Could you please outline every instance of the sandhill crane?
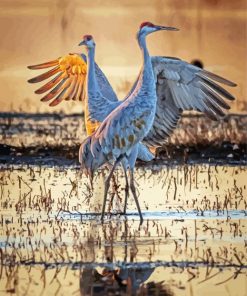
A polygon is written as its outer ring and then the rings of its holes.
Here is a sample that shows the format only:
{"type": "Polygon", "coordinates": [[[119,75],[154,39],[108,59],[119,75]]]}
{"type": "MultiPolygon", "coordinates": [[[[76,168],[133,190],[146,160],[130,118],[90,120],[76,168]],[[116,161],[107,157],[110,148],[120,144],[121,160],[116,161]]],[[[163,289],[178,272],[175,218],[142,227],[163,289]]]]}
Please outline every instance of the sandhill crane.
{"type": "MultiPolygon", "coordinates": [[[[234,100],[234,97],[226,90],[220,86],[217,82],[234,88],[236,84],[224,78],[181,60],[179,58],[169,57],[151,56],[152,68],[149,73],[144,79],[139,75],[132,88],[130,93],[134,92],[136,87],[141,83],[147,84],[153,72],[156,84],[155,88],[157,97],[157,101],[154,122],[148,134],[144,137],[143,142],[149,147],[159,147],[164,145],[167,138],[175,128],[180,117],[183,111],[192,110],[202,112],[212,120],[219,120],[225,116],[224,109],[230,109],[230,107],[225,101],[225,99],[234,100]]],[[[102,118],[101,109],[97,106],[104,106],[104,110],[110,108],[110,104],[109,100],[104,100],[91,106],[91,115],[96,121],[102,118]]],[[[151,33],[155,31],[156,26],[148,21],[141,24],[138,36],[145,30],[151,33]]]]}
{"type": "MultiPolygon", "coordinates": [[[[87,49],[87,84],[85,98],[85,102],[88,107],[87,109],[88,113],[84,116],[87,116],[86,121],[90,121],[95,120],[93,113],[95,105],[97,105],[100,111],[100,116],[97,120],[101,122],[115,109],[124,102],[118,101],[109,101],[107,97],[104,97],[100,90],[96,77],[95,68],[95,62],[94,58],[95,54],[95,41],[91,35],[85,35],[82,42],[78,45],[85,45],[87,49]],[[105,101],[109,102],[107,109],[103,108],[105,107],[100,104],[105,101]]],[[[91,143],[91,139],[89,135],[89,138],[84,141],[80,148],[79,155],[79,160],[84,171],[92,179],[94,171],[103,164],[107,162],[108,160],[104,155],[102,151],[98,151],[97,156],[93,156],[90,147],[91,143]]],[[[121,162],[124,169],[124,173],[126,181],[126,190],[124,208],[124,213],[126,213],[127,200],[128,194],[128,183],[127,170],[129,163],[133,167],[135,163],[137,157],[145,161],[149,161],[154,158],[153,154],[142,144],[138,142],[136,149],[127,156],[127,161],[123,159],[121,162]]],[[[106,189],[109,185],[110,179],[108,178],[106,182],[106,189]]],[[[119,138],[115,141],[120,142],[117,145],[124,140],[119,138]]],[[[138,203],[136,207],[139,207],[138,203]]]]}
{"type": "MultiPolygon", "coordinates": [[[[153,124],[145,127],[150,131],[141,139],[150,146],[156,147],[161,146],[166,138],[175,127],[180,117],[183,110],[189,110],[193,109],[204,113],[215,121],[225,115],[221,108],[230,109],[222,97],[233,100],[233,96],[220,86],[214,82],[214,80],[225,84],[229,86],[235,86],[236,84],[216,75],[206,71],[175,58],[152,57],[152,67],[147,67],[147,72],[142,71],[132,89],[130,96],[117,109],[121,111],[117,114],[115,109],[107,118],[92,137],[84,142],[81,147],[80,156],[84,158],[85,163],[90,159],[98,159],[99,163],[91,162],[91,170],[93,171],[102,163],[108,159],[107,153],[117,159],[127,151],[125,147],[129,134],[124,131],[121,127],[131,125],[134,139],[139,139],[137,135],[148,120],[148,115],[154,110],[155,114],[153,124]],[[146,114],[145,112],[146,103],[145,98],[149,98],[150,102],[155,102],[156,94],[158,101],[153,105],[149,105],[150,109],[146,114]],[[154,91],[152,92],[152,86],[141,91],[142,86],[152,85],[152,75],[154,75],[154,91]],[[143,101],[136,105],[132,102],[132,98],[141,97],[143,101]],[[88,153],[92,153],[94,157],[88,157],[88,153]],[[130,100],[131,102],[128,106],[125,102],[130,100]],[[133,113],[129,105],[135,110],[133,113]],[[117,129],[120,134],[115,134],[117,129]],[[105,149],[105,145],[111,148],[105,149]],[[119,147],[116,148],[117,140],[119,147]],[[114,144],[108,143],[110,140],[114,144]],[[87,152],[84,154],[83,148],[87,152]],[[123,138],[123,146],[121,142],[123,138]]],[[[145,43],[145,36],[162,28],[147,22],[142,24],[138,33],[138,39],[139,43],[142,47],[144,59],[149,59],[145,43]]],[[[110,109],[112,104],[104,99],[99,101],[91,100],[92,105],[89,107],[91,116],[96,120],[102,120],[102,108],[97,108],[101,105],[110,109]]],[[[133,172],[135,159],[132,159],[132,163],[130,164],[132,192],[137,203],[137,198],[135,195],[135,191],[133,179],[133,172]]],[[[105,206],[106,192],[102,211],[103,216],[105,206]]],[[[107,178],[106,185],[106,191],[109,186],[109,181],[107,178]]],[[[138,210],[142,221],[139,205],[137,204],[138,210]]],[[[152,122],[152,117],[150,116],[150,122],[152,122]]],[[[109,176],[111,178],[112,171],[109,176]]]]}
{"type": "MultiPolygon", "coordinates": [[[[93,59],[93,70],[90,75],[94,74],[93,79],[90,78],[87,69],[87,57],[83,54],[70,54],[52,61],[36,65],[28,66],[29,69],[35,70],[44,69],[55,66],[54,68],[47,72],[28,80],[29,83],[34,83],[41,82],[57,74],[53,79],[34,92],[37,94],[41,94],[48,92],[45,96],[40,99],[44,102],[51,101],[50,106],[55,106],[65,100],[84,100],[84,110],[85,124],[88,137],[96,130],[100,123],[107,115],[122,102],[118,100],[116,95],[104,74],[93,59]],[[93,119],[92,108],[90,108],[96,104],[100,105],[100,101],[104,102],[107,99],[107,108],[101,108],[100,118],[97,120],[93,119]],[[96,86],[97,96],[89,95],[96,86]],[[93,85],[93,89],[89,86],[93,85]]],[[[97,168],[100,166],[102,159],[93,158],[93,157],[89,149],[85,149],[83,154],[81,146],[79,156],[80,163],[85,164],[81,166],[88,177],[89,175],[91,183],[94,170],[92,168],[97,168]],[[82,163],[82,155],[84,160],[82,163]]],[[[137,157],[141,160],[146,162],[152,160],[154,156],[144,144],[138,143],[137,157]]],[[[126,214],[126,209],[128,193],[128,182],[126,170],[124,170],[126,182],[124,212],[126,214]]],[[[85,40],[90,39],[90,35],[85,35],[83,39],[85,40]]],[[[125,168],[127,165],[123,159],[122,164],[125,168]]],[[[133,166],[136,159],[136,155],[134,158],[133,166]]],[[[87,139],[83,142],[86,143],[87,139]]]]}
{"type": "MultiPolygon", "coordinates": [[[[102,210],[101,219],[103,221],[108,190],[111,177],[115,169],[120,162],[124,160],[126,163],[130,170],[130,188],[135,200],[140,218],[140,224],[143,220],[135,188],[134,179],[134,169],[139,143],[147,134],[151,127],[154,119],[156,107],[156,95],[155,80],[151,60],[146,45],[146,36],[152,32],[162,30],[178,30],[171,27],[157,26],[153,26],[151,30],[145,26],[142,26],[138,35],[138,41],[143,57],[143,65],[138,82],[129,96],[107,116],[99,127],[89,140],[82,144],[80,154],[84,156],[84,151],[90,151],[94,159],[100,160],[102,163],[108,161],[114,161],[114,164],[106,180],[105,185],[104,198],[102,210]]],[[[91,37],[88,41],[87,38],[81,43],[87,45],[89,52],[89,75],[91,75],[89,81],[95,82],[94,71],[91,72],[90,66],[94,61],[94,42],[91,37]]],[[[99,96],[97,92],[97,88],[94,83],[93,91],[95,96],[99,96]]],[[[94,116],[94,112],[92,108],[92,116],[94,116]]],[[[91,166],[91,170],[96,169],[91,166]]],[[[83,162],[83,158],[80,160],[83,162]]]]}
{"type": "MultiPolygon", "coordinates": [[[[180,117],[183,110],[196,110],[204,113],[212,119],[215,120],[222,118],[225,114],[222,109],[229,109],[230,107],[223,99],[234,100],[233,96],[219,85],[216,82],[222,83],[232,87],[237,85],[236,84],[219,76],[182,61],[178,58],[158,57],[151,57],[151,67],[150,62],[146,71],[142,70],[131,90],[130,98],[140,97],[145,98],[149,97],[149,100],[144,99],[144,107],[147,107],[146,103],[153,101],[155,106],[152,110],[153,121],[146,122],[148,115],[141,106],[141,101],[139,105],[140,108],[130,108],[132,101],[128,98],[115,110],[107,118],[93,136],[84,141],[80,150],[88,151],[93,155],[94,161],[99,150],[102,154],[103,162],[107,159],[116,157],[116,162],[111,171],[109,177],[111,176],[118,162],[126,155],[127,148],[122,149],[122,139],[120,142],[114,133],[114,125],[117,129],[121,128],[120,124],[125,124],[125,118],[132,127],[127,126],[126,130],[122,130],[123,142],[127,147],[126,140],[132,144],[132,152],[136,149],[135,144],[141,139],[150,146],[155,147],[162,146],[166,139],[175,127],[180,117]],[[146,128],[146,134],[141,130],[144,125],[146,128]],[[128,121],[132,115],[134,116],[134,120],[128,121]],[[125,110],[121,116],[119,110],[125,110]],[[153,90],[147,86],[152,84],[153,90]],[[134,132],[130,136],[128,132],[134,132]],[[112,144],[109,143],[111,138],[112,144]],[[105,144],[107,148],[103,148],[105,144]]],[[[138,40],[142,45],[143,56],[149,58],[145,42],[145,36],[158,30],[162,30],[162,26],[156,26],[149,22],[146,22],[141,24],[138,34],[138,40]]],[[[106,110],[111,105],[109,100],[104,100],[101,102],[96,102],[95,109],[92,104],[90,117],[97,121],[102,121],[102,108],[98,108],[97,104],[101,103],[106,110]]],[[[132,190],[135,190],[133,180],[133,169],[131,174],[132,190]]]]}

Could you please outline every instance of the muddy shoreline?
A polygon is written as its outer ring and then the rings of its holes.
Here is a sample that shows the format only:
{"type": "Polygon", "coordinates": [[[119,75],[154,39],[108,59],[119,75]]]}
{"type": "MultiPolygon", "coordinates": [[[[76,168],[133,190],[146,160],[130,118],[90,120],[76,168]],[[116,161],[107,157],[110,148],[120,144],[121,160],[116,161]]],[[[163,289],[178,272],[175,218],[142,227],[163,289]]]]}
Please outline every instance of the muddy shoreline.
{"type": "MultiPolygon", "coordinates": [[[[237,145],[228,142],[224,142],[220,147],[199,145],[197,146],[179,146],[167,145],[165,150],[160,150],[153,161],[146,163],[141,161],[137,161],[137,167],[157,165],[173,165],[196,164],[201,164],[206,163],[210,164],[241,165],[247,165],[247,145],[243,144],[237,145]]],[[[17,147],[4,144],[5,145],[0,144],[0,164],[4,165],[9,164],[21,165],[23,164],[36,165],[79,166],[78,157],[79,145],[72,147],[65,146],[45,147],[17,147]]]]}
{"type": "MultiPolygon", "coordinates": [[[[75,166],[79,165],[78,160],[78,152],[81,140],[86,137],[83,121],[83,114],[50,114],[46,113],[40,114],[16,113],[0,113],[0,164],[28,164],[68,166],[71,165],[75,166]]],[[[155,165],[168,165],[201,163],[246,165],[247,161],[247,114],[231,114],[227,116],[221,122],[214,122],[199,114],[186,114],[181,119],[176,130],[167,140],[167,144],[163,147],[156,150],[156,158],[148,164],[138,161],[136,166],[155,165]]]]}

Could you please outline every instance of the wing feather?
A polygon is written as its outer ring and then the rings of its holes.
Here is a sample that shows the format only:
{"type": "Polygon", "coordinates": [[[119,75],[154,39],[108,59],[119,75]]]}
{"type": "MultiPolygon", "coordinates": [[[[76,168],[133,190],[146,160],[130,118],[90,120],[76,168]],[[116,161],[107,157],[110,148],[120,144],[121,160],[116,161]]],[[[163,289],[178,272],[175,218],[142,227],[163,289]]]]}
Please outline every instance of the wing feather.
{"type": "Polygon", "coordinates": [[[202,70],[204,71],[200,73],[200,76],[205,76],[213,80],[223,84],[227,85],[231,87],[233,87],[237,86],[237,84],[224,78],[217,75],[208,71],[204,70],[202,70]]]}
{"type": "Polygon", "coordinates": [[[74,75],[73,74],[71,83],[67,91],[65,99],[67,101],[71,99],[73,99],[72,96],[72,94],[74,90],[74,88],[77,82],[77,77],[78,76],[74,75]]]}
{"type": "Polygon", "coordinates": [[[84,81],[83,77],[80,76],[79,81],[79,83],[77,93],[75,99],[76,100],[82,100],[82,96],[83,86],[84,81]]]}
{"type": "Polygon", "coordinates": [[[202,81],[203,79],[204,84],[208,86],[212,89],[216,91],[216,92],[224,97],[229,100],[234,100],[235,98],[227,91],[219,85],[212,81],[207,78],[201,76],[202,81]]]}
{"type": "Polygon", "coordinates": [[[53,78],[34,92],[40,94],[47,92],[45,96],[40,99],[44,102],[54,99],[49,105],[51,106],[55,106],[64,100],[79,99],[81,100],[83,98],[78,93],[78,90],[82,92],[81,88],[79,89],[81,83],[80,82],[85,80],[86,72],[86,63],[81,55],[77,54],[70,54],[49,62],[27,67],[33,70],[49,68],[50,67],[55,66],[54,68],[38,76],[28,80],[28,82],[33,83],[37,83],[49,78],[51,78],[53,78]],[[54,78],[51,77],[58,73],[54,78]]]}
{"type": "Polygon", "coordinates": [[[59,59],[61,58],[58,58],[58,59],[44,63],[39,64],[35,65],[28,66],[28,69],[36,70],[39,69],[44,69],[55,66],[59,64],[59,59]]]}
{"type": "Polygon", "coordinates": [[[162,57],[152,57],[153,69],[157,82],[156,86],[157,98],[156,116],[155,117],[153,126],[144,140],[144,143],[153,146],[162,146],[165,142],[167,135],[169,135],[176,126],[182,111],[189,110],[194,110],[205,113],[210,118],[213,120],[217,120],[225,116],[225,111],[231,108],[224,100],[234,100],[233,94],[231,94],[218,83],[224,84],[231,87],[237,86],[235,83],[217,75],[180,60],[173,59],[162,57]]]}
{"type": "Polygon", "coordinates": [[[207,96],[211,98],[212,98],[213,101],[221,107],[225,109],[230,109],[230,107],[217,93],[208,87],[206,86],[202,83],[201,84],[201,89],[204,93],[207,96]]]}
{"type": "Polygon", "coordinates": [[[60,68],[61,67],[57,66],[56,67],[40,75],[28,80],[29,83],[35,83],[40,82],[49,78],[55,74],[60,72],[60,68]]]}
{"type": "Polygon", "coordinates": [[[69,78],[66,78],[64,79],[58,84],[47,94],[43,97],[42,96],[41,101],[45,102],[49,101],[59,94],[62,91],[67,87],[69,80],[69,78]]]}
{"type": "MultiPolygon", "coordinates": [[[[52,69],[35,77],[28,80],[29,83],[38,83],[50,78],[51,80],[36,90],[35,93],[38,94],[48,93],[40,100],[45,102],[54,99],[56,100],[49,104],[53,107],[64,100],[83,100],[85,93],[85,81],[87,69],[87,60],[85,54],[69,54],[54,60],[36,65],[28,66],[29,69],[35,70],[46,69],[52,67],[52,69]],[[69,81],[71,85],[67,85],[68,81],[69,81]],[[66,80],[66,88],[64,83],[66,80]],[[66,78],[70,78],[67,81],[66,78]],[[57,75],[53,77],[56,73],[57,75]]],[[[96,77],[101,91],[106,100],[103,104],[105,111],[109,103],[109,113],[112,109],[111,102],[116,102],[118,101],[117,97],[105,75],[95,62],[96,77]]],[[[94,108],[96,113],[98,108],[97,106],[94,108]]]]}
{"type": "Polygon", "coordinates": [[[38,94],[42,94],[53,88],[53,87],[63,79],[63,73],[61,72],[50,81],[43,86],[36,90],[35,93],[38,94]]]}
{"type": "Polygon", "coordinates": [[[76,95],[79,87],[79,83],[80,81],[78,77],[77,76],[76,74],[75,77],[76,75],[76,80],[74,84],[72,92],[70,97],[73,101],[74,100],[76,99],[76,95]]]}
{"type": "Polygon", "coordinates": [[[73,87],[77,79],[78,78],[74,75],[70,77],[69,77],[66,82],[63,86],[63,90],[62,91],[55,99],[55,100],[50,103],[49,106],[55,106],[61,102],[61,101],[69,99],[73,90],[73,87]]]}

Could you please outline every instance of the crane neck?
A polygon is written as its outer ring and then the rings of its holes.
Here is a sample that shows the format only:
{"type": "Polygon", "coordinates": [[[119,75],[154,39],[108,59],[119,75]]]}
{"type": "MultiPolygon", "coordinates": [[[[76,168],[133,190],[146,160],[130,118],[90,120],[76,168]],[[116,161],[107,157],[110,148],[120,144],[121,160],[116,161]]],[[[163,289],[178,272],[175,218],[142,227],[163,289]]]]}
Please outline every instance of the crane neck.
{"type": "Polygon", "coordinates": [[[94,92],[98,90],[98,85],[95,73],[95,47],[88,49],[88,60],[87,80],[87,90],[91,92],[94,92]]]}
{"type": "Polygon", "coordinates": [[[139,36],[138,37],[138,43],[140,48],[142,52],[143,58],[144,63],[150,59],[149,53],[146,45],[146,35],[141,35],[139,36]]]}
{"type": "Polygon", "coordinates": [[[142,53],[143,59],[142,78],[142,85],[144,87],[150,87],[150,91],[153,88],[155,88],[155,82],[152,65],[151,60],[146,44],[146,35],[139,35],[138,38],[138,43],[142,53]],[[145,86],[146,83],[143,83],[143,82],[147,82],[148,80],[148,85],[145,86]]]}
{"type": "Polygon", "coordinates": [[[98,82],[96,78],[95,65],[95,59],[94,61],[95,53],[95,48],[89,48],[87,51],[87,67],[86,84],[85,93],[84,116],[86,129],[88,134],[91,134],[96,127],[97,126],[97,122],[91,120],[91,118],[90,114],[91,114],[90,110],[93,105],[91,106],[93,98],[98,96],[99,92],[98,82]]]}

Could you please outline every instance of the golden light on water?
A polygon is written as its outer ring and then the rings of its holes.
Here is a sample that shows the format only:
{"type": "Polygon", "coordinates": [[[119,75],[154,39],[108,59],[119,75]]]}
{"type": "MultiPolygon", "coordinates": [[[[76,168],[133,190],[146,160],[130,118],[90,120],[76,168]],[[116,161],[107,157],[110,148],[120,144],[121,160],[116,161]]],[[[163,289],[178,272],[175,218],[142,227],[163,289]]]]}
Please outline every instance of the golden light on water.
{"type": "MultiPolygon", "coordinates": [[[[93,269],[102,273],[105,267],[100,267],[101,263],[115,264],[115,269],[121,270],[121,263],[149,266],[149,276],[139,284],[158,283],[165,280],[165,285],[176,295],[194,295],[208,295],[208,290],[223,296],[227,289],[231,295],[245,295],[245,277],[246,247],[244,243],[247,223],[244,216],[246,188],[245,183],[246,167],[231,167],[204,165],[187,165],[168,168],[139,168],[136,173],[136,180],[139,186],[139,198],[142,209],[147,209],[144,223],[140,228],[137,215],[126,218],[117,216],[108,218],[105,224],[101,226],[97,216],[92,219],[83,214],[100,211],[102,200],[104,170],[98,173],[96,179],[98,186],[93,193],[85,186],[88,182],[78,169],[74,168],[61,169],[34,167],[13,168],[11,172],[6,170],[1,172],[1,201],[3,206],[1,212],[1,221],[7,224],[0,226],[0,234],[3,263],[12,263],[11,268],[2,265],[1,291],[11,290],[15,292],[28,291],[28,295],[38,294],[51,295],[58,290],[61,295],[70,289],[74,295],[86,295],[83,291],[93,278],[93,269]],[[162,208],[163,214],[153,220],[151,214],[162,208]],[[89,276],[84,275],[87,269],[91,270],[89,276]],[[186,267],[182,266],[187,262],[192,262],[186,267]],[[219,267],[230,264],[223,270],[219,267]],[[176,178],[176,191],[173,185],[176,178]]],[[[119,198],[124,196],[124,179],[120,169],[116,176],[120,185],[118,189],[119,198]]],[[[136,210],[131,197],[128,203],[128,212],[132,213],[136,210]]],[[[114,208],[120,210],[124,203],[117,199],[114,208]]],[[[92,281],[91,286],[97,286],[96,281],[92,281]]]]}

